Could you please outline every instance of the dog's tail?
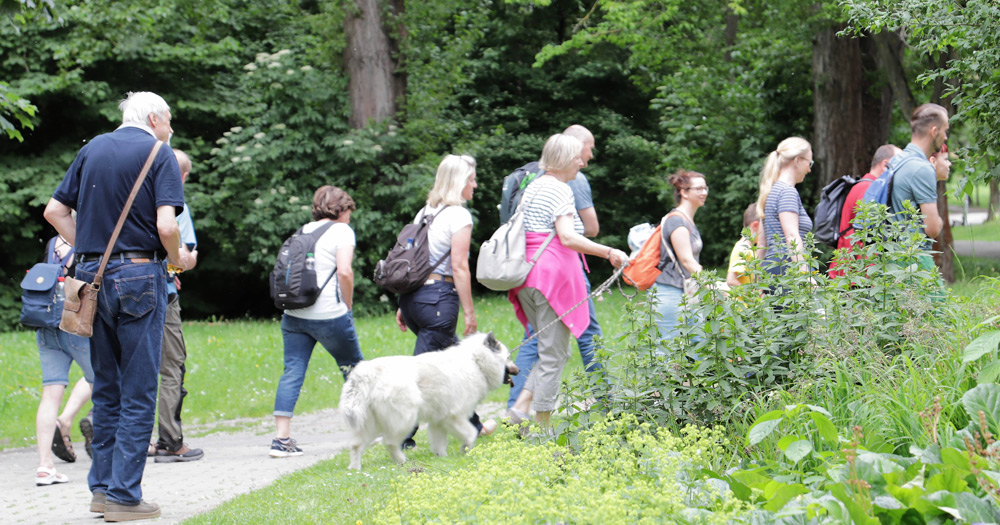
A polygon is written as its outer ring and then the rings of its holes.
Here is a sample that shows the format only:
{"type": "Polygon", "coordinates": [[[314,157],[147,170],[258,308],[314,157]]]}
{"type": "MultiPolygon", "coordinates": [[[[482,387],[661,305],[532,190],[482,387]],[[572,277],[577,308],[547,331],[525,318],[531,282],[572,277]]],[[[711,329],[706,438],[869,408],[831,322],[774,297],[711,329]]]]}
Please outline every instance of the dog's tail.
{"type": "Polygon", "coordinates": [[[366,362],[362,362],[353,369],[343,387],[339,404],[339,409],[344,416],[349,426],[354,430],[362,429],[366,424],[369,411],[369,403],[374,382],[374,378],[366,362]]]}

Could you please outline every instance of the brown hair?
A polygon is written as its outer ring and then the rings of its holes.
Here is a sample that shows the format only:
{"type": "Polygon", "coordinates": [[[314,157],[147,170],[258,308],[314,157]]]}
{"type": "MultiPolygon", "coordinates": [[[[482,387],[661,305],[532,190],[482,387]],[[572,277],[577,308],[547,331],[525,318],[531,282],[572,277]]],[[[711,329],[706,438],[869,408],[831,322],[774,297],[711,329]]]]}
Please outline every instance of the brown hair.
{"type": "Polygon", "coordinates": [[[345,192],[337,187],[329,185],[325,185],[316,190],[313,200],[312,213],[314,220],[328,219],[337,220],[343,212],[356,209],[355,201],[345,192]]]}
{"type": "Polygon", "coordinates": [[[675,188],[674,193],[675,204],[681,204],[681,190],[690,188],[691,179],[698,178],[706,179],[704,175],[698,172],[681,169],[669,176],[667,180],[675,188]]]}
{"type": "Polygon", "coordinates": [[[928,133],[931,127],[936,125],[940,127],[948,121],[948,113],[946,109],[938,104],[930,103],[919,105],[913,112],[910,121],[911,130],[914,135],[924,135],[928,133]]]}
{"type": "Polygon", "coordinates": [[[748,227],[754,222],[759,220],[759,215],[757,209],[757,204],[753,203],[748,206],[743,216],[743,223],[744,227],[748,227]]]}

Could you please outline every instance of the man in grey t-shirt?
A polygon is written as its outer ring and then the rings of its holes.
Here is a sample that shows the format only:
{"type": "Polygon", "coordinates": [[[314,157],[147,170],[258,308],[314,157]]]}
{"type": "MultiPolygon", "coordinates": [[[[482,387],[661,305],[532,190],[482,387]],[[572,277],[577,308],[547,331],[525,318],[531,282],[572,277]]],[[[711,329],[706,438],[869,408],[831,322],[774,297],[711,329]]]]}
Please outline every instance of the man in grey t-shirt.
{"type": "Polygon", "coordinates": [[[940,105],[929,103],[920,106],[914,110],[910,122],[912,132],[911,141],[901,153],[896,155],[890,162],[888,169],[894,170],[891,198],[891,209],[897,213],[903,210],[903,202],[909,201],[918,207],[923,217],[923,232],[932,239],[937,238],[944,224],[937,210],[937,177],[935,169],[928,160],[931,155],[939,151],[947,139],[949,126],[947,110],[940,105]]]}

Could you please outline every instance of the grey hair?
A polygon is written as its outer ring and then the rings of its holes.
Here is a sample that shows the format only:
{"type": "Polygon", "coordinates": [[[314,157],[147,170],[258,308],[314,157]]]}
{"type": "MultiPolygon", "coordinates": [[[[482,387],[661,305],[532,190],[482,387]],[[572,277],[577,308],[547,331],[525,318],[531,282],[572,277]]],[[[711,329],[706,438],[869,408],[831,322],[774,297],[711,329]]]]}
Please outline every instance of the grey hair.
{"type": "Polygon", "coordinates": [[[119,108],[122,112],[122,123],[135,123],[149,125],[148,116],[153,113],[163,118],[166,113],[170,111],[170,107],[163,98],[156,94],[151,92],[129,92],[124,100],[120,101],[119,108]]]}
{"type": "Polygon", "coordinates": [[[546,141],[539,161],[541,169],[548,171],[568,171],[575,170],[578,166],[575,161],[580,155],[583,149],[583,143],[578,138],[564,134],[554,134],[546,141]]]}

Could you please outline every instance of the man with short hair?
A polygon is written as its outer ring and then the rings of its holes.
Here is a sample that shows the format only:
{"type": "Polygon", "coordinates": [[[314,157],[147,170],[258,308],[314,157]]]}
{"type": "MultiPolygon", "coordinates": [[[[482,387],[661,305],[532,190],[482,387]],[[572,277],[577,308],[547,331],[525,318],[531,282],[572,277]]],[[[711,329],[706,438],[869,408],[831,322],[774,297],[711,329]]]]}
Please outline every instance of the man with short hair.
{"type": "MultiPolygon", "coordinates": [[[[850,252],[855,244],[850,240],[854,230],[852,225],[857,214],[856,209],[857,202],[862,200],[866,191],[873,181],[883,174],[892,158],[903,150],[891,144],[884,144],[876,150],[871,163],[869,172],[860,179],[851,189],[845,199],[841,214],[839,226],[841,234],[838,240],[837,249],[844,249],[850,252]]],[[[832,260],[828,274],[832,278],[843,274],[843,270],[834,270],[838,263],[838,260],[832,260]]]]}
{"type": "MultiPolygon", "coordinates": [[[[91,357],[95,378],[93,393],[93,459],[89,476],[92,512],[103,513],[106,521],[126,521],[160,516],[160,506],[142,500],[141,484],[154,416],[166,307],[165,259],[186,270],[191,264],[188,254],[179,250],[180,242],[176,214],[183,209],[184,198],[179,167],[170,147],[164,144],[156,156],[111,251],[100,290],[91,343],[91,357]]],[[[123,124],[113,132],[96,136],[81,149],[45,208],[44,216],[68,242],[77,248],[77,279],[92,282],[125,204],[143,166],[157,141],[168,142],[172,134],[170,108],[162,98],[151,92],[135,92],[120,103],[123,124]],[[76,221],[70,214],[77,210],[76,221]]]]}
{"type": "MultiPolygon", "coordinates": [[[[595,237],[599,231],[599,223],[593,201],[591,188],[585,174],[581,170],[576,178],[567,183],[573,191],[577,212],[584,226],[584,236],[595,237]]],[[[538,359],[537,337],[527,342],[519,349],[515,363],[521,372],[511,378],[513,382],[508,401],[508,408],[512,407],[526,382],[532,368],[538,359]]],[[[593,337],[602,335],[602,331],[596,316],[596,311],[593,299],[589,299],[590,324],[577,341],[583,364],[587,372],[593,372],[602,368],[601,364],[594,360],[596,348],[593,337]]],[[[593,157],[595,142],[593,134],[583,126],[574,123],[562,133],[579,139],[583,144],[581,159],[585,169],[593,157]]],[[[591,291],[591,285],[582,265],[580,269],[584,274],[588,296],[591,291]]],[[[528,337],[534,334],[534,330],[541,327],[529,327],[528,337]]]]}
{"type": "MultiPolygon", "coordinates": [[[[201,459],[205,453],[200,449],[191,449],[183,440],[181,416],[183,401],[187,394],[183,384],[185,375],[186,345],[183,335],[179,302],[180,280],[176,273],[169,272],[167,278],[167,309],[163,340],[158,407],[158,441],[150,447],[156,463],[188,462],[201,459]]],[[[181,239],[180,250],[188,252],[191,262],[188,269],[193,269],[197,263],[197,239],[187,203],[177,219],[181,239]]],[[[192,166],[189,156],[179,149],[173,149],[181,174],[182,183],[186,182],[192,166]]]]}
{"type": "Polygon", "coordinates": [[[910,122],[912,134],[911,141],[901,153],[893,157],[887,169],[894,170],[891,195],[891,210],[896,213],[903,211],[903,202],[909,201],[918,207],[923,217],[922,230],[931,239],[936,238],[944,225],[937,209],[937,177],[934,166],[928,160],[931,155],[939,151],[948,138],[949,124],[947,109],[939,105],[930,103],[917,107],[912,114],[910,122]]]}

